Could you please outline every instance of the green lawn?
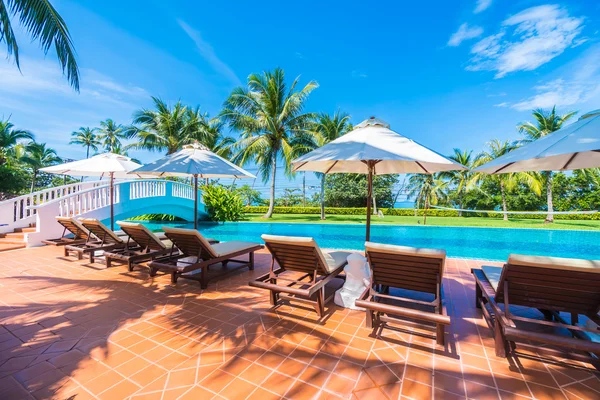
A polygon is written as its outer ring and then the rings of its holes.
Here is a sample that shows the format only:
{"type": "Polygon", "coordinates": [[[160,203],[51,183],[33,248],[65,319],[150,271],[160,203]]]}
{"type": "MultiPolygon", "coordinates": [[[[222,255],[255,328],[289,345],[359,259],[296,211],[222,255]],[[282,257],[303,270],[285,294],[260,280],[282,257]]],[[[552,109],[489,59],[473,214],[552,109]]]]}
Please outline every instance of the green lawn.
{"type": "MultiPolygon", "coordinates": [[[[499,218],[463,217],[427,217],[427,225],[434,226],[459,226],[482,227],[525,228],[550,229],[569,229],[600,230],[600,221],[584,220],[557,220],[552,224],[545,224],[543,220],[523,219],[512,219],[506,222],[499,218]]],[[[272,219],[268,220],[263,219],[261,214],[246,214],[246,220],[252,222],[274,222],[287,223],[291,222],[306,223],[365,223],[366,216],[344,215],[329,215],[325,221],[321,221],[319,215],[307,214],[275,214],[272,219]]],[[[387,216],[383,218],[373,217],[371,220],[373,224],[418,225],[423,225],[423,217],[401,216],[387,216]]]]}

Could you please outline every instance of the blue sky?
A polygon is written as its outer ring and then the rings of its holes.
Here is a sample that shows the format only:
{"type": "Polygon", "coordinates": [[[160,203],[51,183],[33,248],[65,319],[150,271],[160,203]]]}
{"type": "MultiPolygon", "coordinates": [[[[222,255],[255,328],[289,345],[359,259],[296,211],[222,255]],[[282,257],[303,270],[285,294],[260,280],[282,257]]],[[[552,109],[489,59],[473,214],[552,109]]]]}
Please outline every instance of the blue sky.
{"type": "MultiPolygon", "coordinates": [[[[393,129],[447,155],[454,147],[481,150],[489,139],[517,139],[516,124],[528,119],[531,108],[557,106],[561,112],[579,109],[580,113],[600,108],[600,2],[585,0],[561,2],[480,0],[421,2],[381,1],[367,5],[363,2],[262,2],[128,1],[78,2],[55,0],[54,4],[69,25],[75,44],[82,75],[81,92],[77,95],[68,86],[52,53],[44,58],[36,44],[30,44],[27,36],[17,30],[21,46],[21,74],[10,60],[0,62],[0,116],[9,117],[19,127],[32,130],[39,141],[45,141],[65,157],[84,158],[84,149],[68,145],[70,133],[82,126],[97,126],[99,121],[110,117],[127,125],[134,110],[151,105],[150,96],[158,96],[171,103],[180,99],[186,104],[199,105],[213,116],[218,113],[225,96],[251,73],[282,66],[290,80],[301,74],[302,84],[315,79],[320,85],[308,102],[307,110],[332,112],[339,108],[351,114],[353,124],[374,115],[389,122],[393,129]]],[[[148,162],[160,155],[133,151],[131,155],[148,162]]],[[[289,185],[281,179],[280,187],[300,185],[299,179],[289,185]]]]}

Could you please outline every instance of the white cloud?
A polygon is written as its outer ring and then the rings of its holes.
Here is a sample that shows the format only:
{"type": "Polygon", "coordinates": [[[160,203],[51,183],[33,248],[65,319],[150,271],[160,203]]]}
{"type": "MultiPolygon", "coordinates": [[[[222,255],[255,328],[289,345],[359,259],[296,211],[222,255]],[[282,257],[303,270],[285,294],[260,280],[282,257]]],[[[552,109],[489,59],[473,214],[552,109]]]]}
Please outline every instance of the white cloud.
{"type": "Polygon", "coordinates": [[[483,34],[483,28],[478,26],[474,26],[470,27],[467,23],[463,23],[459,28],[450,38],[447,44],[453,47],[459,46],[463,41],[476,38],[483,34]]]}
{"type": "Polygon", "coordinates": [[[484,11],[491,6],[492,2],[492,0],[477,0],[476,5],[476,6],[473,12],[476,14],[480,13],[484,11]]]}
{"type": "Polygon", "coordinates": [[[355,78],[367,78],[368,76],[368,75],[361,71],[357,70],[353,70],[351,73],[352,77],[355,78]]]}
{"type": "Polygon", "coordinates": [[[507,102],[500,102],[502,103],[495,104],[494,107],[506,108],[507,107],[511,104],[507,102]]]}
{"type": "Polygon", "coordinates": [[[534,70],[561,54],[567,49],[582,44],[576,39],[583,29],[583,19],[570,16],[567,10],[557,5],[544,5],[527,9],[506,19],[503,23],[500,31],[481,40],[472,47],[471,51],[473,55],[466,69],[473,71],[487,70],[496,72],[495,78],[501,78],[510,72],[534,70]]]}
{"type": "Polygon", "coordinates": [[[574,61],[565,67],[565,77],[559,77],[538,85],[532,89],[537,93],[531,96],[511,105],[511,108],[521,111],[527,111],[539,108],[550,108],[555,105],[559,107],[581,106],[587,103],[593,104],[593,108],[597,108],[597,103],[600,99],[600,44],[591,49],[582,57],[574,61]]]}
{"type": "Polygon", "coordinates": [[[194,42],[200,54],[212,67],[216,71],[236,85],[240,85],[241,82],[232,69],[218,57],[210,44],[202,39],[200,32],[194,29],[182,20],[177,19],[177,22],[185,32],[194,42]]]}

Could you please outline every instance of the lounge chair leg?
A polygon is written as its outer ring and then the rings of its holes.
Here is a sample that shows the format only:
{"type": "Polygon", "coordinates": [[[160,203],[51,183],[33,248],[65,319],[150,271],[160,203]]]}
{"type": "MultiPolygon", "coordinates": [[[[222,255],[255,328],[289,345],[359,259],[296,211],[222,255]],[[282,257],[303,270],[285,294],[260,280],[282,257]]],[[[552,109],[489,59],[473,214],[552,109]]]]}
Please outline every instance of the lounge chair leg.
{"type": "Polygon", "coordinates": [[[481,309],[481,303],[480,303],[482,296],[482,291],[480,286],[476,282],[476,289],[475,304],[476,308],[481,309]]]}
{"type": "Polygon", "coordinates": [[[111,267],[111,258],[109,257],[105,257],[105,264],[107,269],[111,267]]]}
{"type": "Polygon", "coordinates": [[[82,260],[83,256],[83,253],[79,251],[75,252],[77,253],[77,258],[78,260],[82,260]]]}
{"type": "Polygon", "coordinates": [[[89,261],[90,263],[94,263],[94,251],[93,251],[89,253],[89,261]]]}
{"type": "Polygon", "coordinates": [[[317,299],[315,307],[317,314],[319,318],[323,316],[324,312],[324,288],[321,288],[317,293],[317,299]]]}
{"type": "Polygon", "coordinates": [[[495,353],[497,357],[506,357],[507,353],[507,343],[502,332],[502,329],[498,320],[496,320],[494,324],[495,353]]]}
{"type": "Polygon", "coordinates": [[[444,325],[438,323],[437,328],[436,341],[438,345],[443,346],[444,346],[445,342],[445,329],[444,325]]]}
{"type": "Polygon", "coordinates": [[[270,292],[270,304],[273,306],[277,305],[278,299],[278,293],[272,290],[270,292]]]}
{"type": "Polygon", "coordinates": [[[371,310],[366,310],[366,327],[370,329],[373,328],[373,316],[374,318],[373,311],[371,310]]]}
{"type": "Polygon", "coordinates": [[[128,262],[128,268],[129,272],[132,272],[134,268],[134,266],[133,262],[129,261],[128,262]]]}
{"type": "Polygon", "coordinates": [[[156,269],[152,267],[151,267],[149,271],[150,278],[151,277],[152,277],[156,276],[157,270],[158,269],[156,269]]]}
{"type": "Polygon", "coordinates": [[[251,252],[249,255],[249,269],[250,271],[254,270],[254,252],[251,252]]]}
{"type": "Polygon", "coordinates": [[[178,279],[178,276],[176,272],[172,272],[171,275],[171,282],[172,284],[176,284],[178,279]]]}
{"type": "MultiPolygon", "coordinates": [[[[201,285],[201,289],[206,289],[207,287],[207,283],[206,268],[202,268],[201,273],[201,279],[200,283],[201,285]]],[[[222,265],[225,267],[226,264],[222,265]]]]}
{"type": "Polygon", "coordinates": [[[69,256],[69,252],[67,248],[65,246],[64,251],[64,255],[65,257],[69,256]]]}

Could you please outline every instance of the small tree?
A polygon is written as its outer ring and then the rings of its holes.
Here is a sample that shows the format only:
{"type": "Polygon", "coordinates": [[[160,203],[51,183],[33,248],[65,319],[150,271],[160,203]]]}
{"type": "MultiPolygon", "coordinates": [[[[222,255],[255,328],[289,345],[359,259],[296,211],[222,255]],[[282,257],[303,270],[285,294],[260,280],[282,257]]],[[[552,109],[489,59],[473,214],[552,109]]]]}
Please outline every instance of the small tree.
{"type": "Polygon", "coordinates": [[[239,188],[235,189],[238,194],[244,202],[247,207],[254,204],[262,204],[263,200],[260,191],[254,189],[249,185],[245,184],[239,188]]]}
{"type": "Polygon", "coordinates": [[[20,159],[24,164],[31,168],[32,172],[31,193],[33,193],[36,184],[36,180],[40,169],[49,166],[59,163],[61,160],[54,149],[48,148],[46,147],[46,143],[38,143],[32,142],[26,146],[26,154],[20,159]]]}
{"type": "Polygon", "coordinates": [[[222,185],[214,184],[211,184],[202,186],[203,196],[203,201],[210,219],[217,222],[234,221],[238,221],[242,219],[244,207],[241,197],[234,191],[232,191],[222,185]]]}

